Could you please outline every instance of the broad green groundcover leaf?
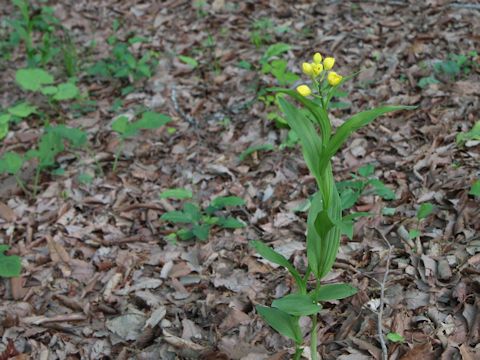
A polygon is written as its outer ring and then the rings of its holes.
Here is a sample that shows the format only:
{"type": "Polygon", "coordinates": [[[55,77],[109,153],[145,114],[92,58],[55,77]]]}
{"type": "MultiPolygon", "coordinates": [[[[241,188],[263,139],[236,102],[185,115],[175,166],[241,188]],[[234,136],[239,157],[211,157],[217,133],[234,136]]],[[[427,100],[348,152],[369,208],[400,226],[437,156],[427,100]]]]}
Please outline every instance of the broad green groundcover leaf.
{"type": "Polygon", "coordinates": [[[321,310],[321,306],[314,302],[310,296],[305,294],[290,294],[278,299],[273,301],[272,307],[276,308],[288,314],[296,316],[307,316],[312,315],[317,313],[321,310]]]}
{"type": "Polygon", "coordinates": [[[8,111],[11,115],[16,116],[22,118],[28,117],[30,115],[36,112],[36,107],[26,102],[24,102],[8,109],[8,111]]]}
{"type": "Polygon", "coordinates": [[[476,180],[472,186],[469,192],[469,194],[477,197],[480,197],[480,180],[476,180]]]}
{"type": "Polygon", "coordinates": [[[302,336],[300,328],[298,322],[298,318],[290,315],[278,309],[257,305],[256,308],[257,311],[264,320],[275,330],[284,336],[294,340],[296,344],[301,344],[302,340],[302,336]]]}
{"type": "Polygon", "coordinates": [[[42,86],[51,84],[54,82],[54,78],[47,72],[41,69],[37,68],[31,68],[29,69],[21,69],[16,72],[16,80],[19,85],[25,90],[36,91],[40,90],[42,86]]]}
{"type": "Polygon", "coordinates": [[[342,283],[338,283],[336,284],[329,284],[321,286],[318,291],[312,293],[311,295],[314,300],[318,302],[322,301],[339,300],[356,294],[358,290],[354,287],[348,284],[342,283]]]}
{"type": "Polygon", "coordinates": [[[79,90],[75,84],[71,83],[67,82],[69,83],[62,83],[58,85],[56,94],[53,97],[54,100],[59,101],[66,100],[70,100],[76,98],[79,94],[79,90]]]}
{"type": "Polygon", "coordinates": [[[430,203],[422,203],[419,208],[417,212],[417,219],[421,220],[424,219],[430,215],[434,209],[434,206],[430,203]]]}
{"type": "Polygon", "coordinates": [[[16,175],[20,170],[22,166],[24,161],[22,157],[18,154],[14,152],[6,152],[0,159],[0,173],[7,173],[12,175],[16,175]]]}
{"type": "Polygon", "coordinates": [[[174,189],[168,189],[164,191],[160,194],[160,198],[162,199],[167,198],[179,200],[185,199],[189,199],[193,197],[193,194],[191,190],[181,188],[178,188],[174,189]]]}
{"type": "Polygon", "coordinates": [[[218,197],[212,200],[211,205],[217,208],[221,208],[235,206],[240,206],[245,205],[245,200],[239,197],[233,196],[228,196],[224,197],[218,197]]]}
{"type": "Polygon", "coordinates": [[[14,255],[9,257],[3,253],[8,250],[10,246],[4,245],[0,245],[0,277],[15,277],[20,275],[21,269],[21,261],[20,257],[14,255]]]}

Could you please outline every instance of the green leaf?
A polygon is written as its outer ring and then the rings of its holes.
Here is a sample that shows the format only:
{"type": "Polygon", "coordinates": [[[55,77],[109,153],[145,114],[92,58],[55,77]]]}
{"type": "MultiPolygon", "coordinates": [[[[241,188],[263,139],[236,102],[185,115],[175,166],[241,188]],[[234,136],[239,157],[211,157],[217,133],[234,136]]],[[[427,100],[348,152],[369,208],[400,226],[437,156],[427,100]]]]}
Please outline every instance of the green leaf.
{"type": "Polygon", "coordinates": [[[8,122],[4,123],[0,122],[0,140],[2,139],[8,134],[9,128],[8,122]]]}
{"type": "Polygon", "coordinates": [[[278,299],[273,301],[272,307],[276,308],[288,314],[296,316],[307,316],[311,315],[316,314],[321,310],[321,306],[318,305],[309,295],[303,294],[290,294],[278,299]]]}
{"type": "Polygon", "coordinates": [[[434,206],[430,203],[422,203],[417,211],[417,215],[416,216],[418,220],[420,220],[424,219],[430,215],[434,209],[434,206]]]}
{"type": "Polygon", "coordinates": [[[350,188],[346,188],[340,192],[340,197],[342,205],[342,210],[348,209],[352,207],[357,201],[361,194],[357,191],[354,190],[350,188]]]}
{"type": "Polygon", "coordinates": [[[396,208],[392,207],[394,208],[388,207],[384,207],[382,210],[382,214],[386,216],[393,216],[395,214],[396,210],[396,208]]]}
{"type": "Polygon", "coordinates": [[[302,278],[298,272],[290,262],[281,254],[277,252],[270,247],[266,245],[262,242],[257,240],[252,240],[249,244],[265,259],[275,264],[285,267],[290,273],[295,280],[300,289],[305,289],[305,283],[302,278]]]}
{"type": "Polygon", "coordinates": [[[189,199],[193,197],[193,194],[191,190],[180,188],[177,188],[173,189],[168,189],[164,191],[160,194],[160,198],[163,199],[167,198],[171,199],[175,199],[179,200],[184,199],[189,199]]]}
{"type": "Polygon", "coordinates": [[[237,228],[242,228],[246,226],[243,222],[233,217],[228,217],[226,218],[220,218],[218,223],[221,227],[226,228],[236,229],[237,228]]]}
{"type": "Polygon", "coordinates": [[[114,120],[111,125],[113,131],[117,132],[118,133],[124,138],[136,135],[139,131],[131,124],[126,116],[120,116],[114,120]]]}
{"type": "Polygon", "coordinates": [[[469,192],[469,194],[477,197],[480,197],[480,180],[476,180],[473,184],[469,192]]]}
{"type": "Polygon", "coordinates": [[[27,102],[23,102],[23,103],[18,104],[13,107],[8,108],[7,112],[14,116],[16,116],[22,118],[28,117],[30,115],[37,112],[36,111],[37,107],[32,105],[27,102]]]}
{"type": "Polygon", "coordinates": [[[297,134],[300,140],[304,157],[307,165],[313,175],[314,175],[318,182],[321,177],[321,173],[319,171],[319,165],[323,152],[321,139],[318,135],[312,123],[305,115],[289,102],[280,96],[278,100],[279,105],[284,114],[287,121],[292,130],[297,134]]]}
{"type": "Polygon", "coordinates": [[[317,192],[312,199],[307,221],[307,256],[312,272],[318,280],[326,276],[331,269],[336,258],[340,242],[341,229],[338,225],[342,221],[341,212],[341,202],[337,191],[333,182],[333,177],[324,177],[324,181],[330,180],[330,182],[321,182],[320,187],[321,191],[317,192]],[[324,205],[327,210],[324,212],[324,205]]]}
{"type": "Polygon", "coordinates": [[[8,256],[3,253],[8,250],[9,246],[1,244],[0,247],[0,277],[16,277],[20,275],[21,271],[21,261],[20,257],[16,256],[17,255],[8,256]]]}
{"type": "Polygon", "coordinates": [[[417,229],[413,229],[409,231],[409,235],[410,239],[413,239],[419,237],[421,234],[419,230],[417,229]]]}
{"type": "Polygon", "coordinates": [[[207,241],[209,236],[209,232],[211,227],[211,225],[207,224],[200,224],[202,225],[197,225],[193,226],[192,231],[195,236],[202,241],[207,241]]]}
{"type": "Polygon", "coordinates": [[[326,155],[322,157],[322,162],[320,166],[321,172],[326,166],[328,161],[332,158],[353,132],[371,123],[378,117],[386,113],[399,110],[411,110],[417,108],[414,106],[395,106],[385,106],[361,112],[353,116],[340,126],[327,145],[326,155]]]}
{"type": "Polygon", "coordinates": [[[193,203],[190,203],[188,202],[183,205],[183,212],[186,214],[188,214],[193,222],[199,222],[202,216],[199,206],[193,203]]]}
{"type": "Polygon", "coordinates": [[[395,333],[388,333],[387,335],[387,339],[392,342],[397,343],[403,343],[405,340],[405,338],[399,334],[394,332],[395,333]]]}
{"type": "Polygon", "coordinates": [[[245,150],[239,155],[239,159],[240,161],[244,161],[248,156],[255,152],[262,151],[270,151],[275,149],[275,147],[271,144],[259,144],[261,145],[257,145],[249,147],[245,150]]]}
{"type": "Polygon", "coordinates": [[[47,72],[41,69],[37,68],[32,68],[28,69],[21,69],[16,72],[16,82],[25,90],[36,91],[40,90],[42,86],[51,84],[54,82],[54,78],[47,72]]]}
{"type": "Polygon", "coordinates": [[[297,344],[302,344],[302,336],[299,324],[298,323],[298,318],[290,315],[278,309],[257,305],[256,309],[260,316],[275,330],[282,335],[293,340],[297,344]]]}
{"type": "Polygon", "coordinates": [[[387,200],[395,200],[396,196],[394,192],[389,188],[381,181],[377,179],[370,179],[369,181],[368,179],[368,184],[372,185],[375,189],[376,193],[384,199],[387,200]]]}
{"type": "MultiPolygon", "coordinates": [[[[325,145],[331,134],[331,124],[326,111],[322,108],[315,102],[301,95],[295,90],[280,88],[268,88],[267,90],[289,95],[291,97],[302,104],[313,116],[315,120],[320,127],[322,141],[325,145]]],[[[297,111],[303,112],[302,111],[297,109],[297,111]]],[[[279,97],[277,95],[277,100],[279,97]]]]}
{"type": "Polygon", "coordinates": [[[456,141],[459,146],[463,146],[467,141],[472,140],[480,140],[480,121],[478,121],[474,124],[473,128],[470,130],[471,131],[458,133],[456,137],[456,141]]]}
{"type": "Polygon", "coordinates": [[[358,174],[363,177],[367,177],[373,175],[374,171],[375,168],[373,164],[368,164],[363,166],[358,169],[358,174]]]}
{"type": "Polygon", "coordinates": [[[148,111],[143,113],[141,119],[133,123],[132,126],[136,129],[140,130],[141,129],[155,129],[160,127],[166,124],[171,121],[171,117],[156,112],[148,111]]]}
{"type": "Polygon", "coordinates": [[[234,196],[228,196],[224,197],[217,197],[213,199],[210,205],[218,209],[221,209],[226,207],[241,206],[245,205],[245,201],[242,198],[234,196]]]}
{"type": "Polygon", "coordinates": [[[81,183],[85,184],[86,185],[91,184],[94,178],[94,177],[89,174],[85,173],[81,173],[77,176],[77,180],[81,183]]]}
{"type": "Polygon", "coordinates": [[[79,94],[79,90],[75,84],[68,82],[66,83],[62,83],[58,85],[56,94],[52,98],[57,101],[70,100],[76,98],[79,94]]]}
{"type": "Polygon", "coordinates": [[[177,231],[177,234],[180,239],[184,241],[192,239],[195,237],[192,230],[184,229],[179,229],[181,230],[177,231]]]}
{"type": "Polygon", "coordinates": [[[431,76],[421,78],[417,84],[422,89],[429,85],[433,84],[437,84],[440,83],[433,75],[431,76]]]}
{"type": "Polygon", "coordinates": [[[14,152],[6,152],[0,159],[0,173],[4,172],[12,175],[16,175],[20,170],[21,169],[24,162],[24,159],[18,154],[14,152]]]}
{"type": "Polygon", "coordinates": [[[290,50],[291,46],[287,44],[281,43],[277,43],[268,47],[263,56],[261,62],[264,62],[269,60],[270,58],[281,55],[281,54],[286,52],[290,50]]]}
{"type": "Polygon", "coordinates": [[[358,290],[354,287],[348,284],[342,283],[338,283],[334,284],[321,285],[317,291],[313,291],[311,295],[315,302],[325,301],[338,300],[346,298],[356,294],[358,290]]]}
{"type": "Polygon", "coordinates": [[[192,223],[193,221],[190,215],[185,213],[181,211],[171,211],[163,214],[161,217],[162,220],[174,223],[192,223]]]}
{"type": "Polygon", "coordinates": [[[180,55],[177,57],[184,63],[188,65],[194,69],[199,65],[198,61],[191,57],[180,55]]]}
{"type": "Polygon", "coordinates": [[[52,132],[56,134],[62,138],[68,140],[74,148],[80,148],[84,146],[87,142],[87,133],[84,131],[77,128],[68,127],[64,125],[59,125],[47,128],[47,132],[52,132]]]}

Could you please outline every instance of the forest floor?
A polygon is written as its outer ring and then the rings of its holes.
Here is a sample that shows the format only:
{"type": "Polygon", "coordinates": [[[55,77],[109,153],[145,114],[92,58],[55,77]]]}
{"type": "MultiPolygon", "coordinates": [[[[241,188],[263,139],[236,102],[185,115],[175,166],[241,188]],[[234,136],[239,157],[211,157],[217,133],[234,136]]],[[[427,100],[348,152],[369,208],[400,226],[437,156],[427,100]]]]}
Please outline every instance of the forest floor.
{"type": "MultiPolygon", "coordinates": [[[[343,238],[338,257],[325,283],[343,281],[359,289],[354,297],[325,303],[319,315],[318,351],[322,359],[358,360],[383,358],[377,323],[380,301],[384,302],[382,321],[384,332],[403,336],[401,341],[387,341],[389,359],[480,359],[480,205],[472,187],[480,176],[478,134],[468,137],[480,113],[480,29],[480,8],[473,3],[432,0],[286,2],[282,1],[81,1],[49,1],[62,26],[68,29],[78,56],[77,86],[89,99],[58,103],[48,121],[85,130],[91,150],[64,151],[55,158],[56,171],[41,171],[37,196],[27,195],[9,174],[0,177],[0,237],[22,261],[22,276],[0,281],[0,359],[291,359],[294,344],[274,331],[254,312],[257,304],[265,304],[296,289],[288,271],[262,260],[248,244],[258,238],[286,256],[299,268],[305,267],[306,213],[301,208],[316,189],[295,139],[275,122],[279,113],[273,100],[263,89],[274,86],[291,71],[300,76],[300,65],[318,51],[336,58],[335,69],[345,75],[364,70],[342,88],[348,93],[331,113],[337,127],[351,114],[383,104],[417,105],[417,110],[393,112],[356,133],[332,161],[337,181],[351,180],[362,168],[373,181],[355,202],[351,210],[371,213],[355,222],[353,240],[343,238]],[[203,210],[217,196],[237,196],[246,204],[222,211],[247,225],[235,229],[213,226],[207,240],[175,240],[171,233],[190,225],[172,224],[160,218],[164,213],[181,209],[182,201],[159,197],[167,189],[187,189],[203,210]],[[85,72],[96,60],[113,56],[107,39],[114,35],[119,43],[135,36],[146,38],[129,47],[135,56],[153,50],[159,61],[151,75],[139,80],[103,79],[85,72]],[[110,125],[121,114],[135,116],[149,110],[170,116],[168,125],[138,133],[122,142],[110,125]],[[280,43],[291,46],[274,60],[264,56],[269,46],[280,43]],[[276,61],[281,75],[261,72],[263,62],[276,61]],[[433,204],[431,213],[417,219],[420,205],[433,204]],[[113,167],[115,152],[120,155],[114,172],[113,167]],[[391,189],[395,198],[381,195],[391,189]]],[[[1,62],[0,110],[25,99],[46,108],[39,95],[22,91],[15,82],[15,71],[27,66],[23,44],[1,62]]],[[[1,145],[1,153],[14,150],[22,154],[34,147],[43,130],[40,120],[15,123],[1,145]]],[[[21,16],[12,4],[3,4],[0,9],[2,39],[13,29],[4,21],[21,16]]],[[[20,175],[31,191],[36,162],[25,162],[20,175]]],[[[46,67],[58,78],[64,77],[59,54],[46,67]]],[[[308,340],[310,322],[302,318],[301,328],[308,340]]]]}

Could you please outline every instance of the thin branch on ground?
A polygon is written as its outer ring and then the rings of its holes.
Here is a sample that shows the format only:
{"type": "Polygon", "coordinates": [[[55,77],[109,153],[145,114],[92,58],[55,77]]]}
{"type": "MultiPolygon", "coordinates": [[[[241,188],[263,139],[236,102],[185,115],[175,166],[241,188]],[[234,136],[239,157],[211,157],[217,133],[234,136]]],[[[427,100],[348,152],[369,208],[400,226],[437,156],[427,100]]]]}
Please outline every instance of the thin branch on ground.
{"type": "Polygon", "coordinates": [[[197,127],[197,121],[191,116],[185,113],[180,107],[177,100],[177,95],[176,88],[172,86],[171,94],[171,98],[175,111],[187,122],[191,125],[195,127],[197,127]]]}

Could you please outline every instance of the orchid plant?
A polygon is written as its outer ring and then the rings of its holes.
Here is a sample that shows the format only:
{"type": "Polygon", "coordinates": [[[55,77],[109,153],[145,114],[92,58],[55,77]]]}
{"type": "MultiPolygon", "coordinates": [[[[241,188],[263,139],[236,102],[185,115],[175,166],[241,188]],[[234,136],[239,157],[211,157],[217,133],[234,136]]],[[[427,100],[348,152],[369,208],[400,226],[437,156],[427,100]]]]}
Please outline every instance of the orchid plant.
{"type": "Polygon", "coordinates": [[[351,233],[353,222],[352,216],[342,216],[342,203],[333,174],[332,158],[347,140],[352,133],[386,113],[394,111],[415,108],[410,106],[384,106],[361,112],[351,117],[334,130],[328,114],[329,105],[339,86],[355,75],[344,77],[333,71],[335,60],[332,56],[324,58],[320,53],[314,53],[312,62],[302,63],[302,72],[311,79],[311,85],[299,85],[296,90],[271,87],[270,91],[277,93],[278,103],[291,129],[298,135],[305,161],[316,182],[318,190],[312,197],[307,221],[306,250],[308,264],[303,274],[290,263],[288,259],[260,241],[254,240],[251,244],[262,257],[287,269],[296,282],[297,288],[295,292],[273,301],[270,307],[257,305],[256,310],[265,321],[275,330],[294,341],[295,345],[294,359],[300,359],[304,349],[304,342],[299,323],[300,316],[311,316],[310,347],[311,359],[317,360],[317,317],[322,308],[321,302],[341,299],[354,295],[357,291],[354,287],[346,283],[322,284],[322,280],[331,270],[336,258],[342,234],[351,233]],[[303,111],[287,99],[287,95],[309,111],[303,111]]]}

